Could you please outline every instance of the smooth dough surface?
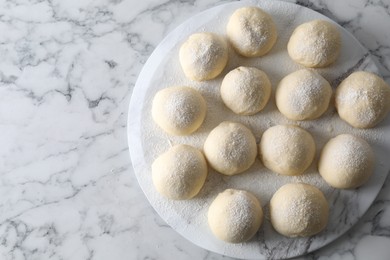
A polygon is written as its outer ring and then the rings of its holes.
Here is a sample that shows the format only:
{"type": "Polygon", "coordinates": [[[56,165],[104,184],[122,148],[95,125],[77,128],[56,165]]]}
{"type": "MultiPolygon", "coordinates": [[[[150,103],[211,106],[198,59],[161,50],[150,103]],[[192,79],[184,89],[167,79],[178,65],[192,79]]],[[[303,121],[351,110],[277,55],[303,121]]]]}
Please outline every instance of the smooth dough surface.
{"type": "Polygon", "coordinates": [[[232,243],[239,243],[247,241],[255,235],[262,223],[263,219],[263,212],[259,201],[254,195],[247,191],[231,189],[228,189],[218,195],[211,204],[208,211],[208,223],[214,235],[221,240],[232,243]]]}
{"type": "Polygon", "coordinates": [[[196,90],[189,87],[168,87],[157,92],[153,100],[152,107],[152,117],[157,124],[166,132],[173,135],[187,135],[198,129],[202,124],[206,114],[207,107],[206,102],[200,93],[196,90]]]}
{"type": "Polygon", "coordinates": [[[384,119],[390,110],[390,86],[382,79],[378,76],[372,73],[363,71],[357,71],[359,72],[354,72],[341,82],[336,91],[335,98],[335,103],[339,116],[345,121],[354,127],[359,128],[370,128],[375,126],[384,119]]]}
{"type": "Polygon", "coordinates": [[[346,189],[359,187],[365,183],[373,173],[374,167],[374,154],[369,144],[364,139],[348,134],[341,134],[329,140],[323,149],[320,157],[318,170],[320,174],[327,183],[335,188],[346,189]]]}
{"type": "Polygon", "coordinates": [[[208,33],[196,33],[191,35],[182,45],[179,51],[179,59],[184,73],[189,79],[199,81],[209,80],[215,78],[222,72],[226,65],[228,60],[228,46],[226,40],[222,37],[213,33],[208,33]]]}
{"type": "Polygon", "coordinates": [[[289,56],[296,62],[308,67],[324,67],[329,65],[334,62],[338,58],[341,48],[341,37],[337,27],[328,21],[320,20],[315,20],[299,25],[293,32],[288,43],[287,48],[289,56]]]}
{"type": "Polygon", "coordinates": [[[241,66],[229,72],[224,78],[222,82],[220,91],[221,93],[221,97],[226,106],[231,109],[235,113],[241,115],[253,115],[260,111],[266,106],[271,94],[271,84],[266,74],[262,71],[253,67],[245,67],[241,66]]]}
{"type": "Polygon", "coordinates": [[[242,172],[246,170],[254,163],[257,153],[257,147],[255,138],[251,131],[247,127],[242,124],[233,122],[226,121],[221,123],[210,132],[204,144],[204,152],[207,160],[213,169],[221,173],[227,175],[234,175],[242,172]]]}
{"type": "Polygon", "coordinates": [[[332,94],[332,89],[327,80],[323,78],[320,74],[312,70],[307,69],[303,69],[294,72],[284,77],[280,82],[277,88],[275,96],[276,98],[276,104],[280,112],[288,118],[294,120],[309,120],[318,118],[327,110],[332,94]]]}
{"type": "Polygon", "coordinates": [[[197,149],[188,145],[177,145],[172,147],[167,151],[158,157],[152,164],[152,179],[155,187],[159,193],[170,199],[177,200],[181,200],[190,199],[197,195],[203,186],[207,176],[207,163],[202,153],[197,149]]]}
{"type": "Polygon", "coordinates": [[[323,230],[326,226],[328,222],[329,210],[328,202],[322,192],[317,188],[311,185],[302,183],[291,183],[283,186],[272,196],[270,203],[270,215],[272,225],[278,233],[290,237],[303,237],[315,235],[323,230]]]}
{"type": "Polygon", "coordinates": [[[315,143],[313,138],[309,132],[297,126],[291,125],[277,125],[267,129],[263,134],[259,146],[259,155],[264,165],[269,169],[282,175],[301,175],[311,164],[315,155],[315,143]]]}
{"type": "Polygon", "coordinates": [[[277,39],[277,29],[270,15],[257,7],[244,7],[236,10],[231,16],[227,25],[227,35],[230,42],[236,51],[243,56],[250,57],[262,56],[271,50],[277,39]]]}

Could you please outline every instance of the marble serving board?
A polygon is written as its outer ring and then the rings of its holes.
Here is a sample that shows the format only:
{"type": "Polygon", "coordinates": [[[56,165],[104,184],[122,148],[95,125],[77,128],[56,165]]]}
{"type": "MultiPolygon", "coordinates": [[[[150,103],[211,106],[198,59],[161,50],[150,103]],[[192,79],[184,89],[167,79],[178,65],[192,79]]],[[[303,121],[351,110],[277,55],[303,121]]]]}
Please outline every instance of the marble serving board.
{"type": "MultiPolygon", "coordinates": [[[[137,81],[130,104],[128,126],[129,149],[135,173],[141,187],[153,207],[167,223],[184,237],[203,248],[228,256],[249,259],[288,258],[308,253],[329,243],[344,233],[357,222],[372,203],[382,186],[390,164],[385,155],[390,153],[390,122],[389,118],[374,129],[364,130],[355,129],[340,120],[332,103],[326,114],[319,119],[305,122],[296,122],[288,120],[281,115],[274,104],[273,95],[265,110],[254,116],[236,116],[224,106],[219,96],[219,86],[224,75],[232,69],[240,65],[257,67],[265,71],[270,78],[274,90],[281,78],[302,67],[289,59],[286,49],[288,39],[295,27],[301,23],[315,19],[330,20],[324,16],[309,9],[291,3],[275,1],[243,1],[219,6],[203,12],[191,18],[168,35],[155,50],[145,65],[137,81]],[[295,177],[288,177],[276,175],[262,166],[259,160],[246,173],[231,177],[222,176],[211,169],[204,187],[196,198],[186,201],[173,201],[163,198],[154,188],[151,178],[151,165],[155,158],[174,144],[184,143],[192,145],[201,149],[208,132],[221,122],[227,120],[240,122],[251,128],[258,140],[268,127],[278,124],[297,124],[306,129],[316,138],[317,154],[315,162],[303,176],[295,177]],[[178,50],[185,39],[192,33],[206,31],[224,35],[227,22],[233,11],[242,6],[258,6],[273,16],[279,35],[276,45],[265,57],[248,59],[241,57],[230,50],[229,64],[218,79],[205,82],[194,82],[185,78],[178,61],[178,50]],[[286,238],[275,232],[271,226],[268,217],[268,203],[271,196],[279,187],[288,182],[304,182],[313,184],[324,192],[330,205],[330,219],[326,230],[315,236],[307,238],[286,238]],[[340,133],[351,133],[362,137],[368,141],[374,149],[377,159],[375,172],[370,181],[360,188],[353,190],[339,190],[329,187],[321,178],[317,172],[316,167],[319,152],[326,141],[340,133]],[[207,225],[207,209],[213,199],[226,188],[238,188],[253,192],[261,201],[266,214],[266,219],[256,236],[247,243],[231,244],[220,241],[213,236],[207,225]],[[187,137],[176,137],[167,135],[155,125],[151,117],[151,102],[157,90],[174,85],[187,85],[198,89],[204,96],[208,104],[208,113],[204,123],[198,131],[187,137]]],[[[330,67],[318,70],[331,84],[334,89],[341,80],[356,70],[363,70],[377,72],[377,68],[367,52],[351,34],[339,26],[342,37],[342,50],[339,59],[330,67]]]]}

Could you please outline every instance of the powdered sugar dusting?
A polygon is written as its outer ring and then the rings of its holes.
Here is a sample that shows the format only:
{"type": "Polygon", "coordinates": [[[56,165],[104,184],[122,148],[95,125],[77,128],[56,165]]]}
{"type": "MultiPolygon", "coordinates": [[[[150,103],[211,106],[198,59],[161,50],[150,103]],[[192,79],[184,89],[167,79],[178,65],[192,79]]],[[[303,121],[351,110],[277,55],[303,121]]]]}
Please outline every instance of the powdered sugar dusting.
{"type": "Polygon", "coordinates": [[[204,147],[205,154],[211,166],[218,171],[224,174],[233,175],[231,174],[236,174],[245,170],[253,163],[257,154],[257,148],[255,139],[251,131],[241,124],[226,121],[217,126],[216,128],[211,131],[205,142],[204,147]]]}
{"type": "Polygon", "coordinates": [[[295,30],[288,44],[289,52],[290,56],[295,60],[309,67],[322,67],[334,62],[339,53],[340,47],[340,37],[336,27],[326,21],[316,20],[301,25],[295,30]]]}
{"type": "Polygon", "coordinates": [[[338,168],[342,168],[351,169],[351,171],[361,169],[365,169],[367,165],[367,160],[372,160],[372,152],[369,146],[364,143],[365,142],[360,142],[355,139],[349,135],[343,135],[342,138],[343,142],[339,142],[338,145],[333,146],[333,157],[336,164],[338,168]]]}
{"type": "Polygon", "coordinates": [[[290,125],[278,125],[268,129],[263,135],[259,147],[263,163],[270,169],[278,173],[285,175],[295,175],[302,174],[305,169],[310,165],[314,157],[315,149],[315,144],[310,134],[304,130],[298,127],[290,125]]]}
{"type": "Polygon", "coordinates": [[[247,193],[247,192],[239,190],[228,190],[224,192],[232,192],[231,199],[230,208],[227,213],[227,216],[231,225],[228,231],[228,233],[240,236],[238,239],[241,240],[245,240],[245,235],[247,235],[248,231],[252,227],[254,223],[255,215],[259,214],[257,209],[254,203],[247,193]]]}
{"type": "Polygon", "coordinates": [[[362,185],[371,175],[373,171],[374,157],[373,153],[369,145],[364,140],[349,134],[342,134],[330,140],[326,145],[321,155],[321,159],[319,167],[321,174],[329,183],[335,187],[352,188],[362,185]]]}
{"type": "Polygon", "coordinates": [[[163,129],[169,133],[181,135],[190,133],[197,129],[203,122],[206,112],[206,103],[202,96],[195,90],[188,87],[171,87],[160,90],[154,97],[151,111],[154,121],[163,129]]]}
{"type": "Polygon", "coordinates": [[[310,79],[308,80],[302,80],[299,84],[299,88],[297,88],[295,93],[294,94],[291,99],[292,105],[294,112],[298,113],[302,111],[306,111],[312,107],[313,105],[313,101],[318,100],[320,95],[322,94],[322,89],[321,85],[322,83],[320,79],[316,77],[310,77],[310,79]]]}
{"type": "MultiPolygon", "coordinates": [[[[297,46],[298,47],[297,52],[301,54],[301,55],[305,57],[309,56],[310,57],[315,57],[316,62],[317,61],[326,60],[330,54],[330,53],[322,50],[326,49],[325,50],[329,49],[330,45],[327,35],[323,32],[321,32],[316,36],[318,37],[313,37],[313,34],[303,34],[304,36],[302,40],[302,43],[306,43],[310,42],[311,44],[310,45],[306,44],[302,44],[297,46]]],[[[315,30],[315,27],[313,25],[309,25],[311,30],[315,30]]]]}
{"type": "Polygon", "coordinates": [[[170,122],[174,123],[176,128],[181,129],[186,129],[196,121],[201,116],[203,112],[202,101],[203,101],[199,96],[190,94],[186,91],[179,91],[172,93],[169,99],[166,103],[166,112],[168,116],[170,122]]]}
{"type": "Polygon", "coordinates": [[[240,164],[244,161],[247,156],[246,152],[246,148],[248,145],[248,141],[244,134],[240,132],[234,132],[229,139],[231,140],[231,143],[228,143],[225,149],[221,149],[220,152],[220,157],[224,159],[225,167],[229,167],[230,162],[235,161],[237,161],[239,165],[240,164]]]}
{"type": "Polygon", "coordinates": [[[263,21],[261,21],[255,26],[246,19],[242,17],[240,17],[240,23],[242,26],[243,34],[244,34],[248,37],[243,37],[241,42],[239,44],[247,48],[251,48],[253,46],[263,46],[269,38],[269,29],[267,24],[263,21]]]}
{"type": "Polygon", "coordinates": [[[227,25],[227,32],[230,41],[236,50],[243,55],[250,57],[262,55],[269,51],[275,42],[277,34],[272,18],[264,11],[258,8],[249,7],[236,10],[231,17],[227,25]]]}
{"type": "Polygon", "coordinates": [[[381,85],[382,83],[375,76],[368,74],[364,74],[364,78],[358,78],[362,75],[359,73],[354,73],[348,77],[345,81],[342,82],[337,92],[336,99],[336,103],[341,115],[350,118],[347,120],[353,120],[358,126],[372,126],[381,118],[383,114],[387,113],[388,102],[390,101],[390,90],[384,91],[381,85]]]}
{"type": "Polygon", "coordinates": [[[205,80],[216,77],[225,66],[227,58],[227,53],[228,47],[225,39],[216,34],[208,33],[196,33],[191,35],[188,40],[184,42],[180,50],[180,60],[184,70],[190,77],[196,80],[205,80]]]}

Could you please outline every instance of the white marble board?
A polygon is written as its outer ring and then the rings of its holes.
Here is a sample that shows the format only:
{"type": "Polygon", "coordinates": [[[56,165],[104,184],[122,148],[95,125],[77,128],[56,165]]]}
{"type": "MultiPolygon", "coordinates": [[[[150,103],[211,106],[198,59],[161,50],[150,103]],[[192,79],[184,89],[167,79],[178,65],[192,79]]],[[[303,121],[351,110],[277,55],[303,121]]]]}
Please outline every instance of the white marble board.
{"type": "MultiPolygon", "coordinates": [[[[333,105],[321,119],[305,122],[293,122],[285,119],[277,110],[272,100],[263,112],[251,117],[238,117],[224,107],[219,97],[219,86],[223,76],[230,70],[240,65],[255,66],[265,71],[270,77],[274,90],[280,78],[301,67],[289,59],[285,47],[292,30],[301,23],[314,19],[329,19],[307,8],[290,3],[274,1],[244,1],[219,6],[203,12],[193,17],[169,34],[155,50],[145,65],[137,81],[130,104],[128,126],[129,146],[134,170],[140,185],[151,204],[163,219],[173,228],[189,240],[206,249],[230,256],[249,259],[272,258],[287,258],[304,254],[324,246],[344,233],[363,215],[377,195],[385,179],[389,163],[385,156],[390,148],[390,126],[388,119],[377,127],[369,130],[355,130],[339,119],[333,105]],[[340,133],[349,132],[363,137],[374,147],[377,157],[376,169],[374,175],[367,184],[357,190],[335,190],[326,185],[318,175],[314,163],[303,177],[281,177],[265,169],[258,160],[248,172],[234,177],[225,177],[211,170],[204,188],[194,200],[180,202],[167,200],[156,192],[151,181],[150,165],[157,156],[169,148],[171,144],[186,143],[201,148],[204,140],[210,130],[224,120],[240,121],[250,127],[258,140],[265,129],[276,124],[295,123],[310,131],[316,137],[317,153],[328,139],[340,133]],[[254,239],[246,243],[235,245],[222,242],[215,238],[208,229],[206,214],[208,206],[218,193],[228,187],[246,189],[256,194],[261,200],[266,212],[269,199],[273,192],[285,182],[303,182],[313,183],[324,192],[331,206],[330,221],[325,231],[316,236],[309,238],[290,239],[279,235],[273,230],[267,218],[254,239]],[[278,27],[279,37],[276,45],[265,57],[250,59],[240,57],[231,50],[229,63],[221,76],[212,81],[197,83],[186,79],[180,68],[178,61],[178,50],[182,42],[192,33],[200,31],[210,31],[223,35],[228,18],[236,8],[255,5],[260,7],[272,15],[278,27]],[[153,123],[150,113],[152,98],[158,90],[172,85],[189,85],[202,92],[208,104],[208,114],[202,127],[194,134],[188,137],[173,137],[167,135],[153,123]]],[[[328,68],[317,70],[335,86],[353,70],[364,70],[377,72],[377,68],[366,51],[355,38],[339,26],[342,35],[343,45],[341,55],[337,62],[328,68]]]]}

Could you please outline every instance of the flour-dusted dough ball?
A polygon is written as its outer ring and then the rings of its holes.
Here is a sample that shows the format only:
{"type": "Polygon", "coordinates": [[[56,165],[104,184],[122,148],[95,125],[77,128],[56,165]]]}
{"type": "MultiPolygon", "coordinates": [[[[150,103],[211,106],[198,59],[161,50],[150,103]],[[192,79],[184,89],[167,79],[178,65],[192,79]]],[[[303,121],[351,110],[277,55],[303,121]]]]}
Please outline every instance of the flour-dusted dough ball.
{"type": "Polygon", "coordinates": [[[330,22],[322,20],[315,20],[299,25],[293,32],[288,43],[287,48],[289,56],[296,62],[308,67],[324,67],[329,65],[335,61],[338,57],[341,49],[341,37],[338,28],[330,22]]]}
{"type": "Polygon", "coordinates": [[[318,118],[327,110],[332,94],[332,89],[329,83],[318,73],[312,70],[307,69],[303,69],[294,72],[288,75],[281,80],[276,91],[276,104],[280,112],[290,119],[295,120],[308,120],[318,118]]]}
{"type": "Polygon", "coordinates": [[[278,189],[271,199],[270,204],[270,215],[272,225],[279,234],[290,237],[303,237],[315,235],[324,229],[328,223],[329,209],[328,203],[322,192],[317,188],[311,185],[302,183],[291,183],[285,185],[278,189]]]}
{"type": "Polygon", "coordinates": [[[159,193],[170,199],[177,200],[181,200],[190,199],[197,195],[203,186],[207,176],[207,163],[202,153],[197,149],[191,146],[180,144],[172,147],[167,151],[158,157],[152,164],[152,179],[155,187],[159,193]]]}
{"type": "Polygon", "coordinates": [[[242,172],[246,170],[254,163],[257,153],[257,147],[255,138],[251,131],[245,126],[239,123],[225,121],[220,124],[210,132],[204,144],[204,152],[207,159],[212,168],[225,175],[234,175],[242,172]]]}
{"type": "Polygon", "coordinates": [[[262,110],[266,106],[271,94],[271,84],[266,74],[262,71],[256,68],[250,67],[245,67],[241,66],[229,72],[224,78],[222,82],[220,91],[221,93],[221,97],[226,106],[231,109],[235,113],[241,115],[252,115],[262,110]]]}
{"type": "Polygon", "coordinates": [[[210,80],[216,77],[222,72],[226,65],[228,60],[228,46],[226,40],[220,36],[212,33],[194,33],[181,46],[179,53],[180,62],[184,73],[190,79],[198,81],[210,80]]]}
{"type": "Polygon", "coordinates": [[[205,117],[207,108],[205,100],[199,92],[189,87],[168,87],[157,92],[153,100],[152,109],[152,116],[155,122],[166,132],[173,135],[187,135],[198,129],[201,125],[205,117]]]}
{"type": "Polygon", "coordinates": [[[366,182],[373,173],[374,167],[374,154],[369,144],[361,138],[348,134],[341,134],[329,140],[323,149],[320,157],[318,170],[320,174],[327,183],[333,187],[343,189],[355,188],[360,186],[366,182]]]}
{"type": "Polygon", "coordinates": [[[309,132],[297,126],[291,125],[277,125],[267,129],[263,134],[259,146],[259,153],[263,163],[267,168],[277,173],[284,175],[301,175],[311,164],[315,155],[315,143],[313,138],[309,132]]]}
{"type": "Polygon", "coordinates": [[[390,87],[383,79],[372,73],[363,71],[359,71],[353,73],[343,80],[336,90],[335,103],[339,116],[348,123],[354,127],[359,128],[370,128],[375,126],[384,119],[390,110],[390,87]]]}
{"type": "Polygon", "coordinates": [[[247,57],[252,57],[261,56],[269,52],[275,43],[277,38],[277,29],[270,15],[257,7],[244,7],[235,11],[230,18],[227,27],[227,35],[230,42],[236,51],[240,54],[247,57]]]}
{"type": "Polygon", "coordinates": [[[239,243],[247,241],[254,236],[262,224],[263,218],[263,212],[259,201],[254,195],[247,191],[231,189],[228,189],[219,194],[211,204],[208,211],[208,223],[214,235],[221,240],[231,243],[239,243]]]}

